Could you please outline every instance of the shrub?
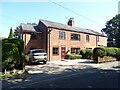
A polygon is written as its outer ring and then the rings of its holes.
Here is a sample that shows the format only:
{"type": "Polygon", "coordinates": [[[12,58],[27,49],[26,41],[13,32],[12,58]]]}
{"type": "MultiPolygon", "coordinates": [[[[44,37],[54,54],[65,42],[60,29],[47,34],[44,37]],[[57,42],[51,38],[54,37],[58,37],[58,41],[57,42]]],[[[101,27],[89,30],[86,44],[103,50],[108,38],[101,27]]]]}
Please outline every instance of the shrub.
{"type": "Polygon", "coordinates": [[[106,50],[106,56],[111,56],[116,57],[117,52],[117,48],[111,47],[107,47],[105,48],[106,50]]]}
{"type": "Polygon", "coordinates": [[[106,51],[104,47],[98,47],[94,48],[93,53],[93,57],[95,61],[99,55],[100,58],[101,57],[107,56],[106,55],[106,51]]]}
{"type": "Polygon", "coordinates": [[[25,57],[24,47],[24,43],[23,40],[19,39],[3,39],[3,41],[2,39],[3,43],[9,43],[16,44],[16,45],[18,49],[19,54],[19,58],[20,58],[18,62],[17,60],[17,65],[16,63],[15,68],[19,69],[23,69],[24,65],[23,65],[25,57]]]}
{"type": "Polygon", "coordinates": [[[92,49],[87,49],[89,48],[85,49],[82,49],[80,52],[81,56],[82,54],[82,59],[91,59],[93,55],[93,53],[92,49]]]}
{"type": "Polygon", "coordinates": [[[14,68],[15,66],[16,65],[17,65],[20,59],[19,54],[19,52],[16,44],[12,43],[4,43],[3,41],[2,46],[2,69],[6,69],[9,70],[14,68]]]}
{"type": "Polygon", "coordinates": [[[116,53],[116,57],[119,62],[120,60],[120,48],[118,48],[116,53]]]}
{"type": "Polygon", "coordinates": [[[69,54],[66,54],[65,59],[79,59],[83,56],[79,55],[69,54]]]}

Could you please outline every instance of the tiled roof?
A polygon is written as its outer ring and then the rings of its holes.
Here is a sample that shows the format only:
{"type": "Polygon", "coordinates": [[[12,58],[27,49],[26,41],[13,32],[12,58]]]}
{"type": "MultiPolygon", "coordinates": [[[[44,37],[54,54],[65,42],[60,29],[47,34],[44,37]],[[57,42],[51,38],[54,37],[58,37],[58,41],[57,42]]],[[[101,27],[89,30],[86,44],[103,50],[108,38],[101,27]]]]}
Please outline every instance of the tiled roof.
{"type": "Polygon", "coordinates": [[[54,28],[63,29],[70,31],[82,32],[83,33],[91,34],[103,36],[106,36],[96,31],[89,29],[84,28],[76,27],[71,26],[59,23],[46,20],[41,19],[40,21],[45,25],[45,26],[54,28]]]}
{"type": "Polygon", "coordinates": [[[23,30],[25,31],[23,32],[40,32],[40,31],[37,25],[27,24],[21,23],[21,25],[20,25],[22,29],[23,30]]]}

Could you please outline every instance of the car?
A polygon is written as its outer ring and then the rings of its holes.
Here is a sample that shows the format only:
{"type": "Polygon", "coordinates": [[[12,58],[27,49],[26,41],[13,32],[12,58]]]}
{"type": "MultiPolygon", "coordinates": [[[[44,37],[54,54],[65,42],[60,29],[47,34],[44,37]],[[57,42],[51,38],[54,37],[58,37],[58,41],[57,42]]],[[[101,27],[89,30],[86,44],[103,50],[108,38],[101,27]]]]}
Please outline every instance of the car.
{"type": "Polygon", "coordinates": [[[28,60],[29,63],[39,62],[43,62],[43,64],[46,64],[47,62],[47,54],[44,49],[33,49],[31,50],[30,50],[28,54],[27,54],[29,58],[29,62],[28,60]]]}

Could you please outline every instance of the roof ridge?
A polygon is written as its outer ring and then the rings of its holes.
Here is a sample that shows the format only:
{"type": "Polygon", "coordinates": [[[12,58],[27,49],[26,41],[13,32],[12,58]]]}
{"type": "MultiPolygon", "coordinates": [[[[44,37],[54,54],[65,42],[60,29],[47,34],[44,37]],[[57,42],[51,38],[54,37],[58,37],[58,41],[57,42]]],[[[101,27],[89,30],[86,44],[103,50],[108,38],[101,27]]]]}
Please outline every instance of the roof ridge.
{"type": "Polygon", "coordinates": [[[78,27],[79,26],[71,26],[61,23],[47,20],[41,19],[39,20],[48,27],[51,27],[61,29],[65,29],[66,30],[79,32],[93,34],[95,35],[106,36],[101,33],[97,31],[91,29],[78,27]]]}

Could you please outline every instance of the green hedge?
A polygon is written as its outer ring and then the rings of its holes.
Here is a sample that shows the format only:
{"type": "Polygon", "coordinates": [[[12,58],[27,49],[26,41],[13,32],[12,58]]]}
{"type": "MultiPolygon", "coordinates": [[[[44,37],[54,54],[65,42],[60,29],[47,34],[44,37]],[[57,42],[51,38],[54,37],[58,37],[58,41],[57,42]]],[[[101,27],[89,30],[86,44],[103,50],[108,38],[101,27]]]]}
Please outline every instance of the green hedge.
{"type": "Polygon", "coordinates": [[[85,48],[87,49],[83,49],[80,51],[80,55],[82,55],[82,59],[92,59],[93,54],[93,50],[91,49],[85,48]]]}
{"type": "Polygon", "coordinates": [[[65,59],[81,59],[82,56],[80,55],[68,54],[66,54],[65,59]]]}
{"type": "Polygon", "coordinates": [[[104,47],[96,47],[95,49],[94,47],[93,54],[93,59],[96,60],[97,60],[98,55],[99,57],[103,57],[106,56],[106,51],[104,47]]]}
{"type": "Polygon", "coordinates": [[[116,57],[117,53],[117,49],[119,48],[109,47],[105,47],[106,51],[106,56],[111,56],[116,57]]]}
{"type": "Polygon", "coordinates": [[[100,57],[108,56],[111,56],[117,58],[117,60],[120,60],[120,48],[110,47],[96,47],[95,49],[94,47],[93,54],[93,58],[96,59],[97,59],[98,55],[100,57]]]}
{"type": "MultiPolygon", "coordinates": [[[[19,39],[3,39],[2,42],[3,45],[2,46],[4,46],[4,44],[8,44],[7,43],[11,44],[15,44],[18,50],[19,57],[18,55],[19,59],[14,67],[14,68],[19,69],[23,69],[24,67],[23,62],[24,64],[25,55],[24,48],[24,44],[23,40],[19,39]]],[[[4,49],[6,47],[1,47],[3,48],[2,52],[5,52],[4,49]]],[[[15,48],[11,48],[11,50],[9,51],[11,51],[15,48]]],[[[11,55],[7,56],[7,57],[11,57],[9,56],[11,55]]],[[[7,48],[6,48],[6,49],[10,50],[7,48]]]]}
{"type": "Polygon", "coordinates": [[[2,69],[6,69],[9,70],[14,68],[18,63],[20,59],[19,52],[16,44],[12,43],[4,43],[3,41],[2,46],[2,69]]]}

